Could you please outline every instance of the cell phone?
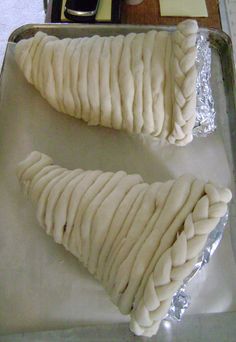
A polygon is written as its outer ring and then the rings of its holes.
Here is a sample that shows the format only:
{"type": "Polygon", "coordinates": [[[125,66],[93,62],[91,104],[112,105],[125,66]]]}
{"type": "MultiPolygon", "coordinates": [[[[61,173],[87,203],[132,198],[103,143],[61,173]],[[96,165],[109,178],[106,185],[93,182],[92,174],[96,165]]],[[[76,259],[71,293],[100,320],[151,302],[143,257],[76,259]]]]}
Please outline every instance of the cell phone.
{"type": "Polygon", "coordinates": [[[97,12],[99,4],[99,0],[67,0],[65,6],[64,15],[69,19],[75,21],[91,21],[95,19],[95,16],[97,12]]]}

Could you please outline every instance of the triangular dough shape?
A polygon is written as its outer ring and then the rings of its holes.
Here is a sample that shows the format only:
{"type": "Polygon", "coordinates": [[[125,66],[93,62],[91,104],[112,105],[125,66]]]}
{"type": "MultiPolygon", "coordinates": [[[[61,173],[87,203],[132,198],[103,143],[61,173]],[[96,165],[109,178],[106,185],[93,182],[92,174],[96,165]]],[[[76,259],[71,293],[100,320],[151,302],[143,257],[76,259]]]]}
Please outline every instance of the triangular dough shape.
{"type": "Polygon", "coordinates": [[[111,172],[75,170],[71,171],[55,165],[50,157],[38,152],[33,152],[18,165],[17,175],[24,192],[36,204],[38,221],[43,229],[81,261],[106,289],[113,302],[123,314],[129,314],[131,318],[130,328],[137,335],[151,336],[157,332],[160,322],[168,311],[173,295],[181,285],[185,277],[190,274],[206,242],[208,235],[216,226],[227,210],[227,204],[231,198],[230,190],[220,188],[210,183],[205,183],[190,175],[184,175],[175,180],[162,183],[146,184],[138,174],[128,175],[123,171],[111,172]]]}
{"type": "Polygon", "coordinates": [[[90,125],[100,125],[117,129],[122,129],[132,133],[141,133],[150,134],[177,145],[185,145],[192,140],[192,130],[195,124],[196,106],[196,79],[197,73],[195,64],[196,54],[196,38],[198,29],[197,22],[193,20],[186,20],[178,25],[175,31],[169,32],[152,30],[146,33],[131,33],[126,36],[121,35],[105,37],[96,36],[74,39],[67,38],[61,40],[40,32],[30,39],[22,40],[16,44],[15,57],[18,64],[26,78],[55,109],[86,121],[90,125]]]}

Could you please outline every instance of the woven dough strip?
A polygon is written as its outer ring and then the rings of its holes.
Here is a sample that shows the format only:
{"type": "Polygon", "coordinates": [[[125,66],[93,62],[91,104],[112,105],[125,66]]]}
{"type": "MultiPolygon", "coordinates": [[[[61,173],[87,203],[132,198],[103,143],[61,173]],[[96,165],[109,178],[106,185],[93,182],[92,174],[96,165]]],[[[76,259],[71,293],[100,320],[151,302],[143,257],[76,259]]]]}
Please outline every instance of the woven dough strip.
{"type": "Polygon", "coordinates": [[[131,33],[126,36],[105,37],[95,36],[88,38],[68,39],[60,39],[38,32],[33,38],[22,40],[16,44],[15,55],[16,60],[25,77],[56,110],[84,120],[90,125],[99,125],[129,132],[149,134],[173,144],[184,146],[192,140],[192,131],[195,122],[196,96],[196,68],[195,64],[196,52],[195,44],[198,27],[196,21],[187,20],[177,25],[175,32],[153,31],[145,33],[131,33]]]}
{"type": "Polygon", "coordinates": [[[17,176],[25,194],[35,203],[37,210],[37,218],[41,226],[56,242],[61,244],[82,262],[88,269],[105,287],[113,302],[123,314],[131,315],[130,329],[137,335],[151,336],[157,332],[159,325],[169,308],[173,295],[180,286],[186,276],[190,274],[203,248],[209,233],[214,229],[227,210],[227,204],[231,198],[231,191],[220,188],[210,183],[205,183],[190,175],[185,175],[169,182],[146,184],[139,175],[128,175],[123,171],[116,172],[86,171],[79,169],[71,171],[53,164],[52,158],[38,152],[33,152],[17,166],[17,176]]]}

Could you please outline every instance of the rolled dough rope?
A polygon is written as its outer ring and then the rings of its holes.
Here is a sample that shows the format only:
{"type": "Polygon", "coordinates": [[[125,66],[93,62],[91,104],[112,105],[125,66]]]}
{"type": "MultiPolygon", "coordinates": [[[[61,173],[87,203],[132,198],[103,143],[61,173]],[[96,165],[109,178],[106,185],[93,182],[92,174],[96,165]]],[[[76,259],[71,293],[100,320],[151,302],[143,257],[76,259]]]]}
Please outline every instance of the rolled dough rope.
{"type": "Polygon", "coordinates": [[[172,244],[178,232],[178,227],[182,224],[184,219],[188,214],[188,213],[192,211],[195,203],[200,199],[203,193],[204,185],[203,181],[198,180],[194,180],[192,184],[189,196],[185,204],[182,209],[171,223],[167,231],[162,231],[162,234],[160,236],[159,248],[155,252],[151,260],[151,261],[146,269],[143,277],[135,296],[135,302],[138,303],[143,294],[143,290],[146,283],[150,274],[158,261],[158,259],[162,253],[164,253],[167,248],[172,244]]]}
{"type": "Polygon", "coordinates": [[[34,179],[34,182],[31,182],[30,187],[29,194],[34,202],[37,202],[42,192],[46,186],[51,180],[52,179],[56,177],[66,170],[61,168],[57,166],[49,166],[51,167],[46,167],[41,170],[34,179]]]}
{"type": "MultiPolygon", "coordinates": [[[[166,38],[165,51],[165,55],[164,66],[163,66],[165,74],[163,97],[164,103],[164,111],[163,126],[161,130],[160,136],[162,140],[167,140],[169,133],[170,132],[172,128],[172,124],[171,120],[173,107],[172,90],[172,74],[171,70],[172,56],[172,42],[171,37],[169,34],[166,38]]],[[[157,115],[159,112],[159,108],[157,108],[157,115]]]]}
{"type": "Polygon", "coordinates": [[[155,31],[151,31],[146,34],[143,44],[143,61],[144,65],[143,76],[143,117],[144,123],[143,132],[145,133],[152,134],[154,131],[154,119],[152,107],[153,107],[152,91],[151,72],[151,61],[153,53],[155,40],[157,34],[155,31]]]}
{"type": "Polygon", "coordinates": [[[34,58],[32,62],[36,65],[37,65],[37,68],[35,68],[33,73],[32,74],[32,80],[34,84],[38,84],[38,91],[40,88],[41,90],[44,83],[43,76],[44,76],[43,69],[43,53],[44,49],[42,48],[48,40],[48,38],[47,36],[43,36],[41,40],[37,46],[37,47],[35,50],[34,58]]]}
{"type": "Polygon", "coordinates": [[[103,280],[105,272],[108,268],[107,263],[110,259],[112,254],[110,250],[113,250],[113,246],[115,245],[118,238],[119,234],[127,221],[130,211],[132,210],[138,196],[143,190],[146,186],[143,184],[138,184],[133,187],[127,194],[116,211],[110,226],[108,234],[106,235],[104,245],[99,257],[97,274],[96,275],[99,280],[103,280]]]}
{"type": "MultiPolygon", "coordinates": [[[[56,205],[58,200],[60,196],[63,192],[65,187],[67,187],[68,183],[76,177],[81,171],[82,170],[73,170],[75,171],[68,172],[66,176],[59,180],[55,185],[53,189],[50,193],[47,200],[47,205],[45,213],[45,224],[47,228],[47,232],[51,235],[53,235],[54,231],[53,227],[54,228],[58,228],[54,226],[54,215],[56,205]]],[[[55,236],[54,234],[54,238],[57,243],[57,241],[55,238],[55,236]]]]}
{"type": "Polygon", "coordinates": [[[174,32],[172,36],[172,41],[173,61],[171,65],[173,78],[172,83],[173,108],[172,109],[172,131],[168,137],[168,141],[173,144],[180,145],[180,146],[185,145],[192,140],[192,129],[185,130],[186,125],[191,121],[190,127],[194,128],[196,104],[196,82],[197,72],[195,64],[196,55],[197,51],[195,45],[196,39],[197,23],[192,21],[186,20],[178,25],[178,31],[174,32]]]}
{"type": "Polygon", "coordinates": [[[130,329],[137,335],[151,336],[156,333],[161,321],[169,309],[173,295],[181,285],[185,277],[190,274],[205,244],[209,234],[216,226],[227,210],[227,204],[231,198],[230,190],[219,187],[211,183],[204,183],[193,176],[183,175],[176,180],[160,183],[146,184],[139,175],[127,175],[123,170],[115,173],[98,171],[68,170],[55,165],[51,158],[38,152],[33,152],[18,165],[17,176],[24,192],[34,201],[39,222],[45,231],[74,255],[100,280],[121,312],[131,316],[130,329]]]}
{"type": "MultiPolygon", "coordinates": [[[[69,113],[75,113],[75,101],[73,96],[73,92],[70,90],[71,88],[72,73],[74,72],[74,68],[71,68],[72,63],[71,60],[77,44],[76,40],[73,40],[69,39],[69,42],[67,48],[67,52],[64,56],[63,71],[63,100],[64,108],[68,108],[69,113]]],[[[43,88],[43,83],[42,86],[43,88]]]]}
{"type": "Polygon", "coordinates": [[[120,299],[120,293],[124,293],[124,289],[128,286],[129,282],[132,272],[131,272],[139,251],[141,250],[142,246],[150,235],[152,234],[153,230],[166,202],[171,186],[173,185],[172,182],[167,182],[162,184],[157,194],[156,203],[156,208],[154,214],[148,222],[143,232],[138,241],[136,241],[133,248],[126,258],[119,267],[120,277],[117,272],[117,277],[119,281],[116,283],[112,289],[112,299],[114,303],[118,303],[120,299]],[[124,271],[129,264],[130,272],[124,272],[124,271]],[[121,276],[122,272],[124,274],[121,276]]]}
{"type": "Polygon", "coordinates": [[[111,279],[110,275],[112,271],[113,265],[116,259],[116,257],[126,240],[126,237],[134,219],[141,205],[143,197],[144,196],[147,189],[148,185],[144,185],[142,190],[138,193],[136,198],[128,215],[116,238],[113,242],[113,245],[109,255],[107,259],[107,263],[104,269],[103,281],[108,292],[109,291],[110,291],[111,286],[110,285],[111,281],[115,281],[113,280],[115,279],[111,280],[111,279]]]}
{"type": "Polygon", "coordinates": [[[20,68],[29,82],[34,85],[45,99],[57,110],[82,119],[91,125],[98,125],[118,129],[122,129],[131,133],[140,133],[152,135],[173,144],[182,146],[192,141],[192,131],[195,121],[196,91],[195,87],[197,74],[195,65],[196,49],[195,45],[198,27],[196,22],[192,20],[187,20],[178,25],[174,32],[160,32],[152,31],[145,33],[130,33],[125,36],[117,36],[101,37],[97,36],[74,39],[67,38],[60,40],[54,37],[50,37],[39,31],[33,38],[23,40],[16,44],[15,58],[20,68]]]}
{"type": "Polygon", "coordinates": [[[35,66],[32,65],[34,59],[34,55],[37,48],[37,47],[42,39],[46,36],[48,40],[48,41],[58,39],[55,37],[51,37],[47,36],[41,32],[39,32],[35,35],[34,39],[21,40],[17,45],[18,47],[15,52],[15,56],[21,70],[24,70],[24,75],[29,83],[33,84],[33,72],[32,68],[37,69],[37,65],[35,66]]]}
{"type": "Polygon", "coordinates": [[[64,94],[64,64],[66,63],[66,59],[69,58],[68,54],[68,50],[67,48],[69,44],[70,40],[68,39],[62,39],[64,40],[59,40],[55,41],[55,45],[54,46],[52,62],[56,88],[57,99],[59,106],[60,111],[65,113],[67,110],[64,105],[64,100],[63,102],[64,94]],[[60,72],[57,71],[60,70],[60,72]]]}
{"type": "Polygon", "coordinates": [[[95,216],[98,209],[103,203],[117,185],[118,185],[125,175],[124,171],[119,171],[111,176],[110,180],[106,183],[102,190],[101,190],[97,193],[95,198],[89,205],[84,214],[84,219],[82,223],[81,221],[81,244],[84,263],[84,264],[87,268],[88,264],[89,253],[90,237],[90,231],[92,228],[93,221],[95,216]]]}
{"type": "Polygon", "coordinates": [[[47,225],[45,221],[46,216],[47,204],[48,198],[56,185],[59,182],[68,175],[68,171],[66,170],[67,171],[62,171],[55,177],[50,179],[50,180],[46,186],[43,190],[40,196],[38,201],[37,212],[37,218],[39,222],[45,229],[48,235],[49,233],[50,235],[50,227],[47,227],[47,225]]]}
{"type": "MultiPolygon", "coordinates": [[[[79,248],[81,252],[81,254],[84,254],[83,249],[85,247],[83,244],[83,234],[87,234],[86,227],[85,226],[87,222],[83,225],[82,226],[83,216],[86,212],[87,213],[88,208],[91,203],[97,195],[105,187],[107,183],[109,183],[111,179],[113,174],[111,172],[107,172],[103,173],[100,173],[99,177],[96,177],[91,185],[84,194],[82,198],[76,214],[75,219],[74,225],[82,228],[77,231],[76,238],[78,240],[79,248]],[[85,233],[82,231],[85,230],[85,233]]],[[[90,228],[90,224],[89,226],[88,230],[90,228]]]]}
{"type": "Polygon", "coordinates": [[[63,234],[63,231],[67,222],[67,216],[69,204],[73,190],[76,186],[83,176],[83,171],[79,169],[78,169],[75,175],[65,188],[65,189],[61,194],[58,199],[58,200],[55,205],[54,214],[54,220],[53,225],[54,237],[55,241],[61,243],[63,234]]]}
{"type": "MultiPolygon", "coordinates": [[[[34,151],[22,162],[18,164],[17,171],[17,176],[20,183],[24,185],[29,183],[28,178],[29,177],[24,177],[25,172],[29,173],[30,168],[34,167],[34,169],[36,164],[36,167],[41,160],[42,159],[49,159],[49,164],[51,160],[49,157],[45,156],[46,157],[41,156],[40,152],[34,151]],[[27,182],[26,180],[27,178],[27,182]]],[[[29,179],[31,179],[32,175],[31,174],[29,179]]]]}
{"type": "Polygon", "coordinates": [[[111,70],[111,39],[107,38],[103,38],[103,45],[102,49],[100,53],[99,66],[99,79],[100,101],[100,105],[101,117],[100,121],[102,126],[108,127],[112,127],[112,119],[111,110],[112,112],[111,103],[111,87],[110,83],[111,73],[110,68],[111,70]]]}
{"type": "Polygon", "coordinates": [[[131,175],[124,177],[114,189],[106,198],[96,212],[93,221],[91,229],[90,248],[89,254],[88,269],[93,275],[97,269],[97,264],[98,258],[102,249],[105,238],[108,233],[114,214],[117,210],[121,201],[126,195],[129,191],[131,187],[142,182],[142,178],[138,175],[131,175]]]}
{"type": "MultiPolygon", "coordinates": [[[[220,218],[226,213],[227,205],[231,198],[231,192],[227,189],[220,189],[210,184],[205,184],[205,194],[196,204],[193,211],[188,214],[180,231],[181,231],[174,243],[161,257],[155,267],[146,284],[143,295],[138,306],[134,308],[131,314],[131,326],[136,332],[140,329],[140,335],[150,336],[146,329],[149,329],[152,325],[163,318],[163,312],[159,316],[159,310],[162,311],[162,301],[167,300],[170,294],[174,294],[185,277],[190,274],[199,254],[205,243],[208,235],[218,223],[220,218]],[[216,202],[215,193],[218,197],[216,202]],[[150,309],[148,304],[151,303],[150,309]],[[154,302],[156,304],[154,309],[154,302]]],[[[168,312],[168,306],[164,311],[164,315],[168,312]]]]}
{"type": "Polygon", "coordinates": [[[95,178],[98,174],[92,171],[90,172],[83,172],[77,181],[75,187],[73,188],[69,198],[68,205],[66,209],[66,214],[67,214],[65,218],[66,222],[64,224],[64,228],[65,226],[64,232],[63,241],[66,248],[68,249],[70,244],[71,236],[74,227],[76,216],[80,203],[81,198],[83,197],[84,189],[89,188],[89,187],[93,182],[94,176],[95,178]]]}
{"type": "MultiPolygon", "coordinates": [[[[125,286],[122,290],[122,297],[120,297],[119,306],[122,313],[130,312],[134,300],[134,296],[142,279],[144,273],[153,255],[159,248],[159,242],[161,241],[163,233],[167,231],[173,219],[180,214],[188,198],[191,186],[193,180],[192,177],[182,176],[176,180],[168,195],[165,205],[162,211],[158,221],[156,222],[155,227],[160,227],[159,229],[155,229],[149,234],[143,242],[142,235],[139,239],[142,241],[140,250],[139,250],[133,266],[130,271],[130,280],[125,286]]],[[[118,294],[118,288],[115,288],[113,293],[118,294]]]]}
{"type": "Polygon", "coordinates": [[[50,103],[52,107],[59,111],[60,111],[60,106],[58,100],[58,96],[56,80],[54,73],[53,62],[54,54],[54,50],[55,44],[51,44],[51,42],[47,42],[47,49],[44,49],[42,54],[41,61],[41,69],[43,80],[44,85],[43,89],[40,89],[40,92],[45,99],[50,103]]]}
{"type": "Polygon", "coordinates": [[[90,111],[91,109],[89,100],[88,83],[88,75],[89,65],[90,53],[95,42],[97,38],[98,37],[94,36],[90,38],[86,38],[86,42],[83,38],[84,43],[82,44],[82,48],[80,58],[79,69],[79,73],[78,90],[81,103],[81,117],[84,121],[88,122],[90,119],[90,111]]]}
{"type": "Polygon", "coordinates": [[[134,91],[133,114],[133,128],[135,133],[141,133],[144,124],[143,117],[143,72],[144,68],[143,57],[143,45],[145,37],[145,33],[141,33],[136,35],[133,40],[131,46],[131,63],[132,73],[134,81],[134,91]]]}
{"type": "MultiPolygon", "coordinates": [[[[45,164],[43,168],[40,168],[40,172],[37,173],[37,177],[34,177],[34,182],[30,182],[28,187],[28,189],[26,184],[25,186],[26,191],[27,189],[26,196],[31,196],[29,195],[32,191],[32,187],[33,189],[37,183],[37,181],[41,179],[42,176],[48,174],[49,172],[54,170],[58,168],[57,167],[56,165],[51,165],[50,160],[49,162],[45,162],[45,164]]],[[[34,190],[33,192],[35,192],[34,190]]]]}
{"type": "Polygon", "coordinates": [[[69,114],[78,118],[81,118],[81,110],[82,112],[81,105],[81,101],[79,95],[78,89],[79,77],[79,68],[80,62],[81,46],[83,41],[82,37],[74,40],[76,46],[74,51],[72,54],[71,59],[70,72],[71,78],[70,83],[70,87],[68,91],[71,91],[75,106],[74,112],[68,113],[69,114]]]}
{"type": "Polygon", "coordinates": [[[121,129],[122,127],[122,118],[121,97],[119,85],[119,65],[123,47],[124,36],[118,35],[120,36],[115,37],[111,39],[111,62],[110,67],[111,77],[110,81],[111,91],[112,113],[111,112],[112,120],[112,127],[116,129],[121,129]]]}
{"type": "Polygon", "coordinates": [[[98,125],[100,121],[100,104],[101,106],[100,99],[100,61],[101,51],[103,47],[104,42],[105,41],[98,36],[94,44],[91,49],[89,58],[88,71],[88,92],[89,100],[91,107],[90,118],[88,123],[91,125],[98,125]]]}
{"type": "MultiPolygon", "coordinates": [[[[81,252],[82,247],[81,246],[81,229],[74,230],[73,227],[78,225],[78,221],[79,221],[85,205],[85,200],[84,200],[91,187],[93,187],[94,183],[99,179],[102,172],[98,170],[99,171],[96,171],[86,172],[85,177],[84,177],[82,182],[79,183],[76,189],[75,189],[73,202],[71,201],[72,205],[76,205],[72,211],[73,216],[72,214],[73,221],[68,225],[72,227],[70,235],[71,234],[68,239],[68,247],[72,239],[73,240],[76,241],[76,245],[80,246],[78,247],[78,253],[81,252]]],[[[81,253],[77,255],[80,259],[81,253]]],[[[109,178],[110,176],[110,172],[108,176],[109,178]]]]}
{"type": "Polygon", "coordinates": [[[133,132],[133,112],[134,90],[134,84],[133,75],[131,69],[131,48],[132,42],[135,37],[135,33],[131,33],[124,37],[123,45],[123,49],[120,60],[118,68],[119,81],[119,85],[121,97],[122,121],[122,128],[129,132],[133,132]]]}
{"type": "MultiPolygon", "coordinates": [[[[145,229],[146,225],[150,220],[154,213],[156,209],[156,201],[155,197],[158,192],[157,190],[161,185],[158,183],[154,183],[148,187],[142,199],[141,205],[130,227],[123,244],[116,256],[112,266],[112,269],[110,275],[110,281],[113,282],[115,278],[114,279],[114,274],[116,274],[121,266],[125,259],[129,257],[129,255],[132,251],[133,246],[137,241],[137,237],[143,233],[143,229],[145,229]]],[[[129,273],[129,269],[127,265],[126,269],[127,271],[127,276],[129,273]]],[[[111,283],[107,286],[110,288],[113,287],[111,283]]]]}
{"type": "MultiPolygon", "coordinates": [[[[118,267],[117,275],[115,283],[112,283],[112,287],[108,288],[108,293],[110,294],[112,302],[117,305],[120,301],[120,299],[125,291],[126,287],[130,284],[130,279],[131,275],[130,273],[134,264],[139,250],[142,246],[142,244],[144,240],[138,239],[137,243],[134,245],[129,253],[126,257],[118,267]]],[[[154,227],[155,221],[156,221],[159,214],[158,210],[157,212],[154,213],[149,221],[145,226],[145,230],[142,235],[144,236],[144,235],[148,236],[154,227]]]]}
{"type": "Polygon", "coordinates": [[[165,71],[166,49],[168,33],[166,32],[158,32],[155,37],[156,41],[154,44],[154,47],[151,59],[151,76],[152,98],[152,108],[155,131],[154,135],[159,136],[162,130],[164,122],[165,112],[164,97],[165,75],[165,71]],[[160,50],[159,46],[163,46],[160,50]]]}
{"type": "Polygon", "coordinates": [[[69,84],[70,87],[67,92],[71,92],[74,102],[74,112],[69,112],[69,109],[67,109],[67,113],[80,119],[82,118],[82,114],[83,110],[85,111],[88,107],[88,98],[85,99],[83,95],[87,90],[87,86],[86,81],[87,83],[86,68],[89,66],[86,64],[84,65],[84,69],[81,70],[81,66],[84,56],[87,42],[89,38],[79,38],[74,40],[76,46],[74,50],[71,55],[71,60],[68,72],[71,76],[69,84]],[[84,82],[84,89],[81,90],[81,82],[84,82]],[[83,109],[84,107],[85,105],[85,109],[83,109]]]}

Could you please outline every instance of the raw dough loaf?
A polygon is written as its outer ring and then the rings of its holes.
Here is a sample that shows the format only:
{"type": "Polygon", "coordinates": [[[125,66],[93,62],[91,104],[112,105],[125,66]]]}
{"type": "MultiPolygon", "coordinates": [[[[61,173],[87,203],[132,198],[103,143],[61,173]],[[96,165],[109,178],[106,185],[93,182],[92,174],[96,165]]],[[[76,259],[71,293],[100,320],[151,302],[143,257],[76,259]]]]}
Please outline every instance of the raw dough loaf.
{"type": "Polygon", "coordinates": [[[116,172],[84,171],[80,169],[72,171],[53,165],[52,159],[40,152],[33,152],[18,166],[17,175],[24,192],[36,204],[38,221],[48,234],[52,236],[56,242],[61,244],[80,260],[88,269],[105,287],[113,302],[123,314],[131,315],[130,329],[137,335],[151,336],[157,332],[160,322],[168,311],[173,295],[193,269],[210,232],[214,229],[227,210],[227,204],[231,198],[231,191],[220,188],[210,183],[205,183],[190,175],[185,175],[169,182],[146,184],[139,175],[128,175],[123,171],[116,172]]]}
{"type": "Polygon", "coordinates": [[[174,32],[154,31],[139,34],[131,33],[126,36],[106,37],[95,36],[88,38],[68,39],[60,39],[38,32],[33,38],[22,40],[16,45],[15,56],[17,63],[28,81],[35,86],[44,98],[57,110],[84,120],[90,125],[100,125],[117,129],[122,129],[132,133],[142,133],[149,134],[167,141],[172,144],[183,146],[192,141],[192,132],[195,122],[196,96],[196,68],[195,64],[196,52],[195,44],[198,27],[196,21],[186,20],[178,25],[174,32]]]}

